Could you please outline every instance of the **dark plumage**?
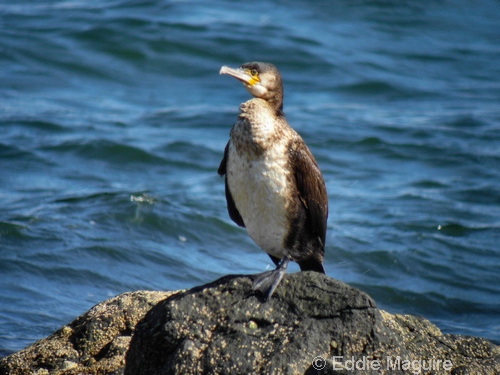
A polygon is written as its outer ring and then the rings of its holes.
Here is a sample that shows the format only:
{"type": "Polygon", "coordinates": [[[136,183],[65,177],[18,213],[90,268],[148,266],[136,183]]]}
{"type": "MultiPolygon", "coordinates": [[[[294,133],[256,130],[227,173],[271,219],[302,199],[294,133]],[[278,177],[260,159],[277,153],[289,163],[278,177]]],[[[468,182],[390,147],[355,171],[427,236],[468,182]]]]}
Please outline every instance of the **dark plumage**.
{"type": "Polygon", "coordinates": [[[285,272],[289,259],[297,262],[303,272],[309,270],[324,273],[322,263],[323,259],[328,211],[327,193],[322,175],[314,158],[300,136],[288,125],[283,112],[283,88],[280,74],[274,65],[266,63],[252,62],[243,64],[238,70],[222,66],[220,73],[230,75],[242,82],[245,88],[255,97],[240,105],[240,113],[232,130],[218,172],[220,176],[225,175],[225,190],[229,216],[239,226],[246,227],[250,236],[270,257],[277,266],[276,270],[266,272],[257,276],[254,281],[254,289],[262,291],[269,299],[285,272]]]}

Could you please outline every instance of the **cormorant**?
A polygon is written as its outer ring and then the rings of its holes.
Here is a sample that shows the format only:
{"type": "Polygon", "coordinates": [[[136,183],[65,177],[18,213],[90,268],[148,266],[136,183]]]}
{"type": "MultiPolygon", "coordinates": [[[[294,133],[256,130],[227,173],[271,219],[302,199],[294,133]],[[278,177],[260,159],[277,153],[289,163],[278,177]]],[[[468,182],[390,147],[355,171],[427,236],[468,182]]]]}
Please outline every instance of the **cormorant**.
{"type": "Polygon", "coordinates": [[[230,134],[230,138],[225,148],[223,158],[218,169],[218,175],[225,175],[225,192],[229,216],[238,225],[246,228],[249,235],[256,244],[268,254],[277,268],[254,276],[253,289],[261,292],[269,300],[285,273],[289,260],[299,263],[301,271],[313,271],[324,273],[323,262],[328,209],[327,193],[324,181],[315,159],[302,139],[287,123],[283,110],[283,91],[281,75],[273,64],[260,62],[248,62],[235,69],[224,66],[220,69],[220,74],[226,74],[238,79],[254,98],[240,105],[240,112],[230,134]]]}

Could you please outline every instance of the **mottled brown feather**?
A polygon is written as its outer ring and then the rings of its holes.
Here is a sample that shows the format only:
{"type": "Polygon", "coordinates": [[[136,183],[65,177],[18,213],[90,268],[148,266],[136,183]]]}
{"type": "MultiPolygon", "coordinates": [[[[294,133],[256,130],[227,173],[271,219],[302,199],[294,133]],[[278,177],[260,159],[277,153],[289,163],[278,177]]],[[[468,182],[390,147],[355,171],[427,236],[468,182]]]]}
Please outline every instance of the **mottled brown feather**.
{"type": "Polygon", "coordinates": [[[307,215],[306,227],[310,228],[310,232],[320,237],[321,241],[324,247],[325,241],[327,220],[328,216],[328,202],[327,193],[324,181],[318,166],[312,154],[305,144],[301,139],[296,139],[292,145],[290,155],[290,164],[293,166],[296,184],[299,196],[305,207],[307,215]]]}
{"type": "Polygon", "coordinates": [[[301,251],[305,256],[301,259],[296,260],[302,271],[309,270],[325,273],[322,264],[323,260],[328,212],[328,201],[326,189],[324,181],[315,159],[301,138],[297,138],[292,141],[290,149],[290,164],[294,171],[295,183],[298,195],[298,199],[302,205],[302,209],[299,208],[294,220],[292,220],[292,229],[290,232],[289,242],[293,242],[293,247],[300,247],[301,251]]]}

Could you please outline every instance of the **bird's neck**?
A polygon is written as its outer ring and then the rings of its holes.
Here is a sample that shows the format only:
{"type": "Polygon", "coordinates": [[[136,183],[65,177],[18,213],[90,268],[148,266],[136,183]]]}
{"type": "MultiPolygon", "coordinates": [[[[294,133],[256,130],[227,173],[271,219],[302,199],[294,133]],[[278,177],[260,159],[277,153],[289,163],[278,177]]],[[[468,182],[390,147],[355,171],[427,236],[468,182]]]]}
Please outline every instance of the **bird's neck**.
{"type": "Polygon", "coordinates": [[[236,124],[231,133],[231,137],[234,143],[243,146],[243,143],[256,154],[261,154],[263,150],[269,149],[273,145],[283,142],[288,138],[293,131],[288,125],[282,111],[278,109],[279,115],[276,110],[269,101],[257,98],[254,98],[240,105],[240,113],[236,124]]]}
{"type": "Polygon", "coordinates": [[[285,121],[285,116],[282,109],[282,105],[273,101],[257,98],[253,98],[245,102],[240,105],[240,110],[239,119],[246,119],[250,123],[258,126],[259,123],[270,123],[277,124],[285,121]]]}
{"type": "Polygon", "coordinates": [[[277,115],[283,115],[283,100],[282,96],[278,96],[277,98],[271,99],[267,101],[270,107],[273,108],[277,115]]]}

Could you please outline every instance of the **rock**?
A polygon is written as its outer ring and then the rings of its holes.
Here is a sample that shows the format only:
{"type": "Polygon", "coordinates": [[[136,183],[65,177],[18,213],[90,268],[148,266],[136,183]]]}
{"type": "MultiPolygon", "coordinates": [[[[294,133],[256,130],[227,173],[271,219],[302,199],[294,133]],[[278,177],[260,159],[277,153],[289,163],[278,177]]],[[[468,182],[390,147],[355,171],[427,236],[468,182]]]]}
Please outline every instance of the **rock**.
{"type": "Polygon", "coordinates": [[[445,334],[425,319],[406,315],[392,315],[377,309],[373,300],[363,292],[319,273],[301,272],[286,276],[269,302],[264,302],[257,296],[251,294],[251,278],[243,276],[228,276],[207,285],[177,294],[157,304],[137,326],[126,356],[125,375],[196,374],[317,374],[317,369],[324,366],[322,373],[329,374],[375,373],[380,374],[434,373],[453,374],[498,374],[500,370],[500,349],[484,339],[445,334]]]}
{"type": "Polygon", "coordinates": [[[124,367],[124,357],[129,345],[132,334],[138,321],[157,303],[173,294],[172,292],[142,292],[125,293],[97,305],[71,323],[63,327],[48,337],[40,340],[22,350],[4,358],[0,359],[0,374],[19,375],[24,374],[50,375],[69,374],[122,374],[124,367]]]}
{"type": "Polygon", "coordinates": [[[500,348],[483,339],[456,335],[444,335],[433,325],[425,319],[408,315],[392,315],[376,308],[374,301],[363,292],[320,274],[311,272],[302,272],[285,276],[270,301],[266,302],[251,293],[251,276],[227,276],[212,283],[183,292],[142,292],[126,293],[97,305],[86,313],[50,336],[20,351],[0,360],[0,374],[165,374],[359,374],[500,374],[500,348]],[[325,366],[320,372],[315,369],[325,366]]]}

